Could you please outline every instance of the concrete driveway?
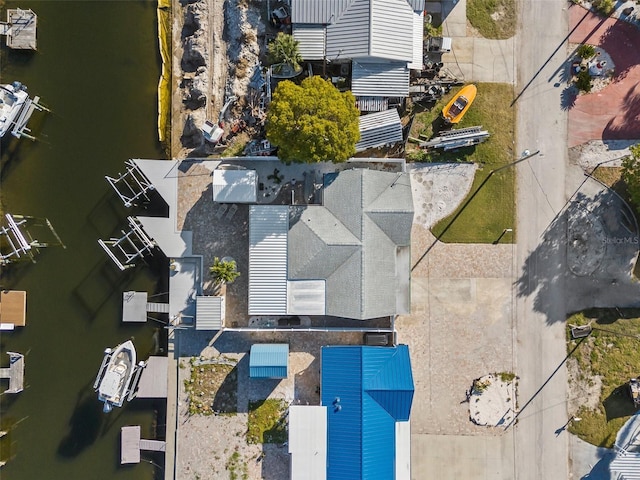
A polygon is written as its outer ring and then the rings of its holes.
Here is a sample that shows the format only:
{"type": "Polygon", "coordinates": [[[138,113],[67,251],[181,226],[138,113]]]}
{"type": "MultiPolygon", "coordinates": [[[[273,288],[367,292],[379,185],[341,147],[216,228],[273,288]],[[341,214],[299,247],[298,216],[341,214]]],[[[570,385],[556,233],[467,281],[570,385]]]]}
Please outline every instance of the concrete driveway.
{"type": "Polygon", "coordinates": [[[513,433],[498,427],[480,427],[469,421],[469,407],[465,395],[475,379],[488,373],[513,371],[513,277],[514,244],[493,245],[445,244],[437,242],[430,232],[416,223],[412,233],[412,255],[414,266],[412,277],[412,314],[400,317],[396,322],[399,342],[410,346],[415,388],[411,420],[412,442],[412,475],[413,479],[438,478],[443,480],[464,478],[491,479],[514,478],[513,433]]]}

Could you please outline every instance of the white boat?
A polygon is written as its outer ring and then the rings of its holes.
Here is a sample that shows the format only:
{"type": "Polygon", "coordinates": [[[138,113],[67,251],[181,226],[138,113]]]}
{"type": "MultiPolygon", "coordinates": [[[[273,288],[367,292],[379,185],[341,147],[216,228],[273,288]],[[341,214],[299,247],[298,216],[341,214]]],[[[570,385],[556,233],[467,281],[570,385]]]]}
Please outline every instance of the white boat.
{"type": "Polygon", "coordinates": [[[129,340],[119,345],[113,349],[107,348],[105,351],[105,355],[96,379],[94,384],[94,388],[98,393],[98,399],[104,403],[103,412],[107,413],[111,411],[114,406],[121,407],[126,399],[129,392],[134,374],[136,370],[136,352],[133,343],[129,340]]]}
{"type": "Polygon", "coordinates": [[[16,81],[11,84],[0,85],[0,137],[3,137],[16,123],[20,113],[23,109],[28,108],[28,103],[29,97],[25,87],[21,83],[16,81]]]}

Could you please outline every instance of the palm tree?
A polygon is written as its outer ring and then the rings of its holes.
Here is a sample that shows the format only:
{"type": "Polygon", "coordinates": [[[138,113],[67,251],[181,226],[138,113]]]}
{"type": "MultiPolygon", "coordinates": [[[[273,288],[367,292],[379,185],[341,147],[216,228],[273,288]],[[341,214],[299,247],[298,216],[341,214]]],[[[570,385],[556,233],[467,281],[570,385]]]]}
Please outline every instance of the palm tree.
{"type": "Polygon", "coordinates": [[[236,269],[237,268],[235,260],[226,261],[222,260],[215,256],[213,265],[209,269],[210,275],[214,277],[214,285],[220,286],[223,284],[228,284],[233,283],[240,274],[236,269]]]}
{"type": "Polygon", "coordinates": [[[300,65],[303,60],[299,52],[298,47],[299,42],[291,35],[281,32],[277,34],[275,39],[269,43],[268,48],[269,59],[270,63],[280,65],[285,64],[290,66],[294,72],[298,72],[302,70],[300,65]]]}

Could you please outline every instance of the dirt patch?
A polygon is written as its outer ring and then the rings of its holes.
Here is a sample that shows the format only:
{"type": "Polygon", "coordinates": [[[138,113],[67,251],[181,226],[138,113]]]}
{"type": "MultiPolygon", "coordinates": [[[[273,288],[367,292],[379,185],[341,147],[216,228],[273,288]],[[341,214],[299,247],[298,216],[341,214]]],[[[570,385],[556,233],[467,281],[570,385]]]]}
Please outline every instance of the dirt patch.
{"type": "Polygon", "coordinates": [[[469,413],[471,421],[477,425],[484,426],[505,426],[510,424],[514,419],[516,412],[516,384],[517,378],[512,374],[488,374],[474,381],[473,386],[469,395],[469,413]]]}
{"type": "MultiPolygon", "coordinates": [[[[599,408],[602,385],[602,378],[598,375],[590,375],[580,368],[578,361],[574,358],[569,358],[567,362],[568,384],[568,412],[571,416],[576,413],[580,407],[584,407],[590,410],[596,410],[599,408]]],[[[583,348],[589,348],[588,343],[584,343],[583,348]]]]}
{"type": "Polygon", "coordinates": [[[222,357],[207,360],[192,358],[189,363],[191,367],[191,374],[189,379],[185,381],[185,389],[188,395],[188,410],[190,415],[207,415],[237,412],[237,393],[238,377],[236,361],[222,357]]]}

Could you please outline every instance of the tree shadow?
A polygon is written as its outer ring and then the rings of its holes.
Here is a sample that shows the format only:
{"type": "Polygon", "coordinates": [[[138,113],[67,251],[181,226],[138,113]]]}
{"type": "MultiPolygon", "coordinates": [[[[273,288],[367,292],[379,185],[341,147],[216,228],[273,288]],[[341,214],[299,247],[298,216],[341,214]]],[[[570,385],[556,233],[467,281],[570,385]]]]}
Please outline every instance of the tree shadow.
{"type": "Polygon", "coordinates": [[[561,110],[569,110],[575,106],[576,101],[578,94],[576,87],[573,85],[569,85],[565,87],[561,93],[561,110]]]}
{"type": "MultiPolygon", "coordinates": [[[[555,218],[543,234],[541,242],[525,261],[520,277],[516,281],[516,289],[518,297],[528,297],[535,295],[533,305],[535,311],[547,314],[547,323],[563,322],[565,318],[563,311],[550,312],[549,308],[553,305],[556,294],[564,290],[564,283],[568,275],[566,267],[566,243],[567,211],[565,207],[555,218]]],[[[579,193],[578,198],[585,196],[579,193]]]]}
{"type": "Polygon", "coordinates": [[[586,179],[546,229],[537,247],[529,255],[515,284],[518,297],[533,297],[534,311],[546,314],[546,323],[565,322],[567,311],[576,311],[597,306],[633,305],[637,303],[637,284],[631,280],[631,266],[638,253],[637,232],[634,224],[630,227],[626,221],[626,205],[615,193],[590,179],[586,179]]]}
{"type": "Polygon", "coordinates": [[[636,138],[640,135],[640,84],[636,84],[628,93],[622,103],[620,111],[608,122],[603,131],[602,136],[602,140],[622,140],[636,138]]]}
{"type": "Polygon", "coordinates": [[[616,72],[613,82],[618,82],[626,78],[630,69],[639,64],[640,64],[640,52],[637,47],[640,41],[640,32],[633,26],[624,21],[616,20],[614,24],[606,29],[600,37],[599,46],[609,54],[615,66],[616,72]]]}
{"type": "Polygon", "coordinates": [[[603,402],[607,422],[617,418],[628,417],[634,415],[637,411],[629,394],[629,388],[627,384],[617,386],[603,402]]]}

